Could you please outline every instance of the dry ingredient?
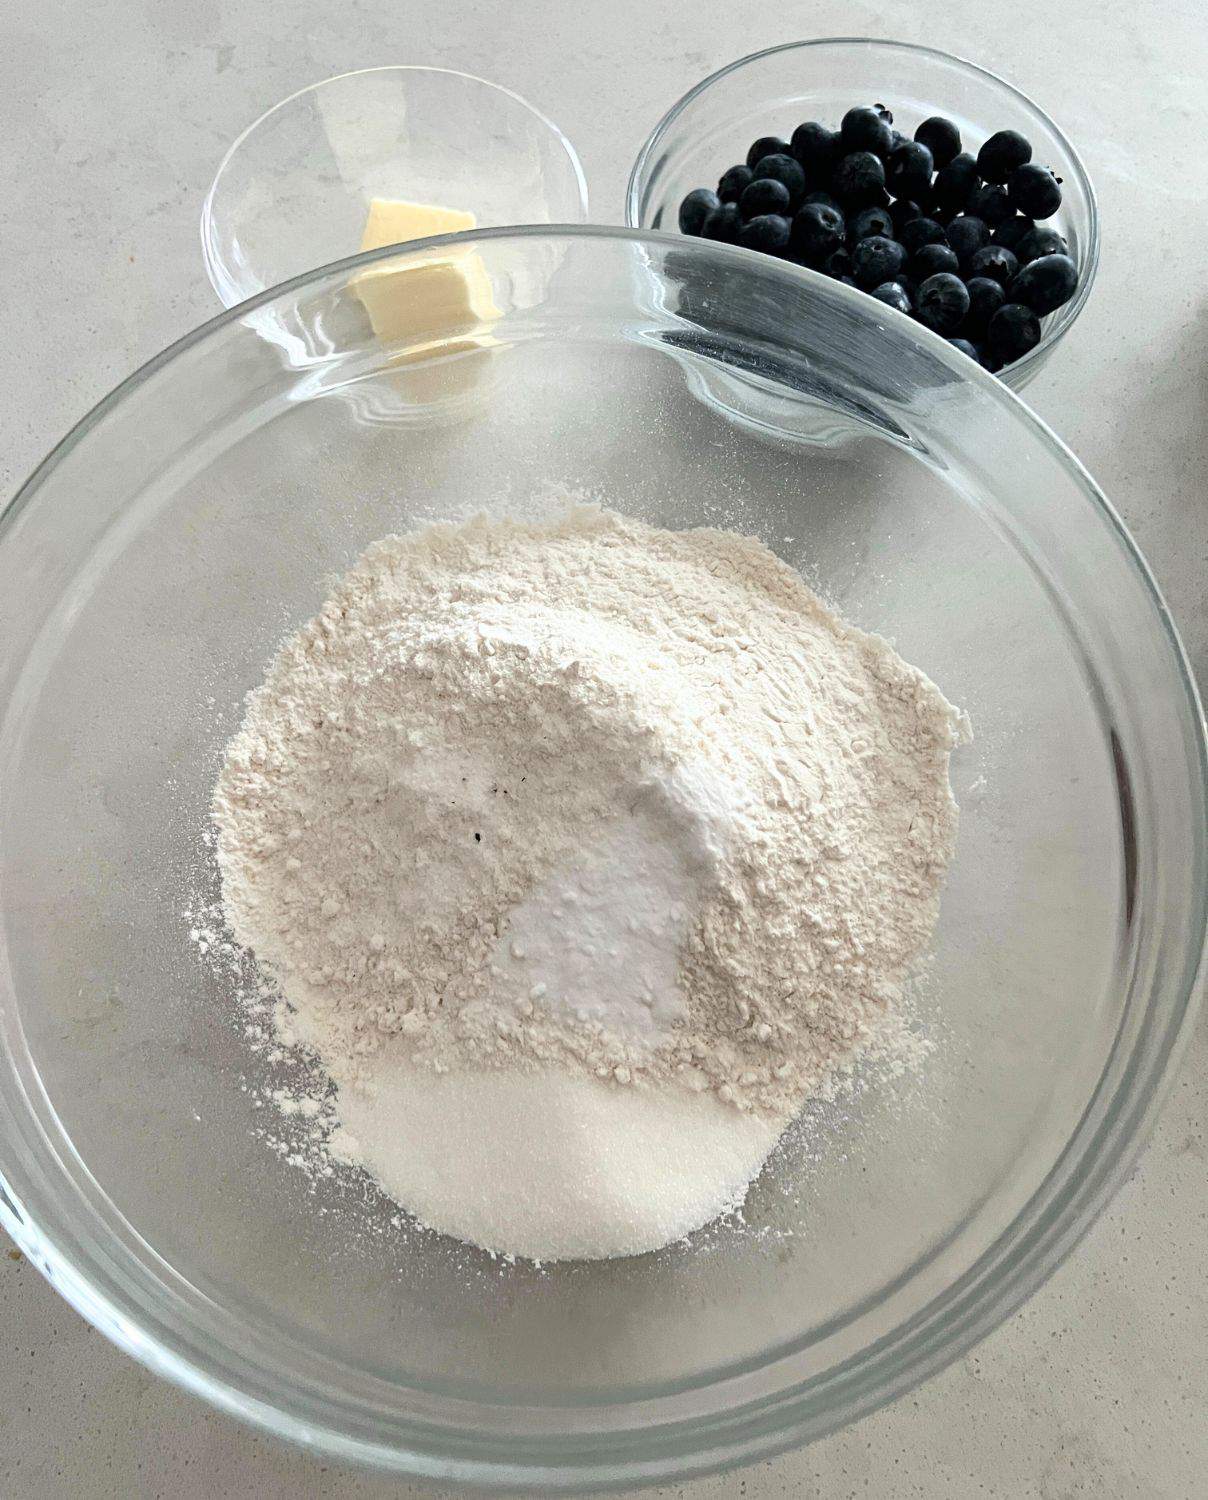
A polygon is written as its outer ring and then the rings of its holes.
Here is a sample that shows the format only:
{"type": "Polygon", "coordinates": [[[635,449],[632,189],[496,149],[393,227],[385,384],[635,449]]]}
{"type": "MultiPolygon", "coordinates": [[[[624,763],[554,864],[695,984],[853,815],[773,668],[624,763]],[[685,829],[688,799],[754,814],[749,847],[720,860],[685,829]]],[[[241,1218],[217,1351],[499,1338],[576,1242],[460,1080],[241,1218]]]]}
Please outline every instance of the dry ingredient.
{"type": "Polygon", "coordinates": [[[761,1113],[739,1113],[712,1095],[690,1093],[678,1088],[618,1088],[571,1069],[475,1069],[443,1074],[407,1064],[379,1070],[377,1087],[341,1090],[340,1119],[330,1150],[340,1160],[367,1168],[385,1190],[426,1225],[494,1251],[545,1261],[635,1254],[665,1246],[727,1211],[737,1210],[784,1127],[784,1121],[761,1113]]]}
{"type": "Polygon", "coordinates": [[[722,531],[660,531],[593,507],[544,525],[480,520],[379,541],[337,585],[317,617],[282,646],[229,749],[213,800],[226,919],[279,991],[278,1032],[314,1053],[338,1088],[334,1153],[363,1164],[421,1220],[494,1250],[542,1256],[626,1254],[669,1242],[738,1202],[787,1120],[887,1025],[905,974],[931,934],[956,825],[946,766],[964,722],[933,685],[881,640],[846,625],[760,543],[722,531]]]}

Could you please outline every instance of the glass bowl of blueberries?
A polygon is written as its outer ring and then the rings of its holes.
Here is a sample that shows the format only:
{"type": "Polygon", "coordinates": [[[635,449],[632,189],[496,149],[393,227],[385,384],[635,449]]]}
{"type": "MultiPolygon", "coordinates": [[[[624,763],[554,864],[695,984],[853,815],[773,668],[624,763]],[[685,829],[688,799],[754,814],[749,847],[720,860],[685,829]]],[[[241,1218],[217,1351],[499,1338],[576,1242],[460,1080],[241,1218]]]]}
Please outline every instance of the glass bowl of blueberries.
{"type": "Polygon", "coordinates": [[[839,38],[790,43],[744,57],[712,74],[682,97],[661,120],[639,152],[628,186],[627,223],[745,246],[844,282],[945,338],[1017,391],[1029,382],[1076,319],[1092,289],[1099,253],[1098,215],[1093,188],[1076,150],[1055,123],[1023,93],[982,67],[932,49],[891,41],[839,38]]]}

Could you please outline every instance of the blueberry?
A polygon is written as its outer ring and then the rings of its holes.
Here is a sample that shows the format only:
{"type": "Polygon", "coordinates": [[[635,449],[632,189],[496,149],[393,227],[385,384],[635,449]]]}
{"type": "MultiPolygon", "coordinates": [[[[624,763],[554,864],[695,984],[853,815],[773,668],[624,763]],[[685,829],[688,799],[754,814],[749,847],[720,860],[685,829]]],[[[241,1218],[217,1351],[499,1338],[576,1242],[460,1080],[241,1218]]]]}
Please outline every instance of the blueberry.
{"type": "Polygon", "coordinates": [[[738,204],[728,201],[712,211],[705,220],[701,230],[702,237],[724,243],[736,243],[741,220],[738,204]]]}
{"type": "Polygon", "coordinates": [[[829,178],[841,154],[839,134],[816,122],[810,121],[801,124],[794,130],[790,145],[791,153],[802,166],[811,180],[821,181],[829,178]]]}
{"type": "MultiPolygon", "coordinates": [[[[969,261],[968,274],[971,278],[984,277],[998,281],[1005,289],[1015,278],[1019,269],[1018,261],[1014,253],[1002,246],[987,245],[977,251],[969,261]]],[[[1017,299],[1027,301],[1026,297],[1017,299]]]]}
{"type": "Polygon", "coordinates": [[[917,201],[906,199],[899,199],[890,204],[888,211],[895,231],[900,231],[904,225],[914,219],[926,216],[917,201]]]}
{"type": "Polygon", "coordinates": [[[896,240],[880,235],[872,235],[860,240],[852,250],[852,274],[858,286],[868,291],[893,278],[902,270],[906,258],[904,249],[896,240]]]}
{"type": "Polygon", "coordinates": [[[787,246],[790,233],[790,222],[787,217],[774,213],[768,213],[749,219],[738,231],[738,243],[748,248],[769,253],[777,253],[787,246]]]}
{"type": "Polygon", "coordinates": [[[992,373],[997,373],[1003,368],[1004,362],[1003,357],[984,343],[978,343],[977,348],[979,360],[983,367],[992,373]]]}
{"type": "Polygon", "coordinates": [[[703,225],[710,212],[720,206],[720,200],[716,192],[704,188],[693,189],[686,195],[679,208],[678,223],[681,232],[691,235],[700,235],[703,225]]]}
{"type": "Polygon", "coordinates": [[[947,244],[947,236],[940,224],[929,218],[914,218],[900,227],[898,237],[908,255],[915,255],[926,244],[934,243],[947,244]]]}
{"type": "Polygon", "coordinates": [[[1033,260],[1023,268],[1010,284],[1009,291],[1012,301],[1024,304],[1038,315],[1043,316],[1055,310],[1071,298],[1077,286],[1078,274],[1074,261],[1065,254],[1049,254],[1033,260]]]}
{"type": "Polygon", "coordinates": [[[1019,262],[1023,266],[1040,257],[1052,254],[1068,254],[1068,246],[1063,237],[1050,227],[1044,226],[1037,226],[1024,236],[1014,248],[1019,262]]]}
{"type": "Polygon", "coordinates": [[[846,249],[838,249],[828,256],[823,263],[822,268],[826,274],[836,279],[852,278],[852,257],[846,249]]]}
{"type": "Polygon", "coordinates": [[[845,225],[842,214],[836,209],[823,204],[807,203],[794,216],[791,229],[791,244],[810,264],[821,265],[831,254],[844,247],[845,225]]]}
{"type": "Polygon", "coordinates": [[[1021,303],[1011,302],[1003,305],[990,319],[987,330],[987,341],[990,348],[1008,363],[1020,357],[1034,347],[1040,341],[1041,333],[1039,321],[1035,313],[1021,303]]]}
{"type": "Polygon", "coordinates": [[[944,117],[932,116],[922,122],[914,133],[914,139],[928,148],[938,169],[945,167],[961,152],[961,137],[955,124],[944,117]]]}
{"type": "Polygon", "coordinates": [[[910,259],[910,272],[920,281],[942,272],[957,274],[960,268],[957,255],[949,246],[938,243],[933,243],[922,246],[910,259]]]}
{"type": "Polygon", "coordinates": [[[1055,176],[1049,169],[1033,163],[1028,163],[1017,168],[1008,179],[1008,190],[1012,204],[1021,213],[1034,219],[1044,219],[1053,215],[1061,205],[1062,197],[1061,189],[1055,176]]]}
{"type": "Polygon", "coordinates": [[[937,173],[933,186],[936,210],[948,218],[964,209],[969,199],[980,183],[976,165],[972,157],[966,153],[960,153],[937,173]]]}
{"type": "Polygon", "coordinates": [[[920,285],[917,298],[917,316],[926,326],[942,334],[954,333],[964,319],[969,307],[969,296],[965,286],[958,276],[948,273],[939,273],[928,278],[920,285]]]}
{"type": "Polygon", "coordinates": [[[858,106],[849,110],[842,119],[840,134],[843,150],[847,153],[869,152],[884,158],[892,148],[892,132],[890,124],[874,108],[858,106]]]}
{"type": "Polygon", "coordinates": [[[719,199],[723,202],[736,201],[753,179],[752,169],[744,164],[738,164],[728,169],[719,180],[717,191],[719,199]]]}
{"type": "Polygon", "coordinates": [[[895,128],[891,132],[891,142],[890,155],[900,147],[908,142],[908,138],[895,128]]]}
{"type": "Polygon", "coordinates": [[[900,197],[913,198],[929,188],[934,167],[932,155],[926,146],[915,142],[907,142],[891,152],[886,168],[886,185],[890,192],[900,197]]]}
{"type": "Polygon", "coordinates": [[[787,190],[792,204],[795,208],[804,196],[806,185],[806,176],[802,167],[792,156],[782,153],[774,153],[760,159],[753,168],[755,181],[770,180],[781,183],[787,190]]]}
{"type": "Polygon", "coordinates": [[[871,295],[886,305],[906,314],[911,313],[913,304],[907,291],[899,282],[891,280],[883,283],[872,290],[871,295]]]}
{"type": "Polygon", "coordinates": [[[1020,243],[1035,227],[1034,221],[1028,218],[1016,215],[997,227],[992,234],[992,243],[999,244],[1017,253],[1020,243]]]}
{"type": "Polygon", "coordinates": [[[833,210],[842,216],[842,209],[838,201],[832,194],[822,191],[817,191],[807,195],[803,205],[815,205],[824,206],[833,210]]]}
{"type": "Polygon", "coordinates": [[[1014,213],[1005,188],[997,185],[987,184],[974,190],[968,201],[967,212],[976,217],[980,218],[993,230],[1011,219],[1014,213]]]}
{"type": "Polygon", "coordinates": [[[948,341],[951,346],[959,350],[967,356],[975,360],[979,360],[978,351],[974,345],[969,341],[963,338],[950,338],[948,341]]]}
{"type": "Polygon", "coordinates": [[[894,225],[889,211],[877,206],[861,209],[848,223],[848,237],[853,244],[871,235],[894,238],[894,225]]]}
{"type": "Polygon", "coordinates": [[[894,120],[894,115],[883,102],[876,102],[872,107],[881,119],[892,127],[894,120]]]}
{"type": "Polygon", "coordinates": [[[969,306],[964,325],[965,331],[978,339],[983,336],[990,319],[1005,302],[1006,295],[1002,286],[998,281],[985,277],[971,277],[965,282],[969,298],[969,306]]]}
{"type": "Polygon", "coordinates": [[[963,271],[968,275],[968,267],[974,254],[989,243],[990,232],[984,221],[966,213],[951,220],[947,227],[948,242],[956,253],[963,271]]]}
{"type": "Polygon", "coordinates": [[[982,145],[977,157],[977,168],[982,178],[989,183],[999,184],[1007,182],[1012,172],[1031,160],[1032,152],[1031,144],[1020,134],[1012,130],[1003,130],[995,133],[982,145]]]}
{"type": "Polygon", "coordinates": [[[884,191],[885,181],[883,164],[875,154],[864,150],[852,152],[840,159],[831,182],[836,197],[850,208],[857,208],[877,203],[884,191]]]}
{"type": "Polygon", "coordinates": [[[746,166],[753,168],[759,160],[768,155],[786,152],[788,148],[788,144],[778,137],[770,136],[759,138],[753,142],[746,156],[746,166]]]}
{"type": "Polygon", "coordinates": [[[744,221],[770,214],[789,214],[791,210],[791,199],[789,189],[781,182],[771,179],[756,178],[743,191],[738,200],[738,206],[744,221]]]}

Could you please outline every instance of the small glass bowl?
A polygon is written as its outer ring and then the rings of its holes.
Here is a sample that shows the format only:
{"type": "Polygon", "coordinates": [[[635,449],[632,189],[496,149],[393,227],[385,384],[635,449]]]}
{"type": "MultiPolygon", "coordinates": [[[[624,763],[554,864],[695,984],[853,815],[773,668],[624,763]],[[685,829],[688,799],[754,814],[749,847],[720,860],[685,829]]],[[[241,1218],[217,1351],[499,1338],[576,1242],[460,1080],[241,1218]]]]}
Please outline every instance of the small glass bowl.
{"type": "Polygon", "coordinates": [[[691,188],[713,185],[730,164],[743,161],[751,141],[764,134],[788,137],[799,122],[813,118],[833,128],[852,105],[882,101],[893,111],[895,126],[909,137],[924,118],[941,113],[959,125],[964,150],[975,152],[989,135],[1001,129],[1016,129],[1033,144],[1033,160],[1051,167],[1062,181],[1063,202],[1058,213],[1046,222],[1065,236],[1080,279],[1073,299],[1044,320],[1041,341],[1033,350],[998,373],[1002,382],[1019,391],[1033,378],[1081,312],[1093,284],[1099,257],[1099,221],[1094,190],[1077,152],[1058,126],[1022,92],[984,68],[940,51],[908,43],[860,38],[826,38],[780,45],[736,60],[705,78],[673,105],[644,143],[633,166],[627,190],[626,223],[638,229],[676,229],[678,203],[691,188]]]}
{"type": "Polygon", "coordinates": [[[453,70],[412,66],[386,66],[342,74],[305,88],[274,105],[237,138],[222,161],[202,207],[201,232],[206,272],[223,305],[231,306],[305,272],[359,251],[371,198],[396,198],[473,211],[479,228],[525,223],[583,223],[589,199],[578,153],[557,126],[516,93],[481,78],[453,70]]]}

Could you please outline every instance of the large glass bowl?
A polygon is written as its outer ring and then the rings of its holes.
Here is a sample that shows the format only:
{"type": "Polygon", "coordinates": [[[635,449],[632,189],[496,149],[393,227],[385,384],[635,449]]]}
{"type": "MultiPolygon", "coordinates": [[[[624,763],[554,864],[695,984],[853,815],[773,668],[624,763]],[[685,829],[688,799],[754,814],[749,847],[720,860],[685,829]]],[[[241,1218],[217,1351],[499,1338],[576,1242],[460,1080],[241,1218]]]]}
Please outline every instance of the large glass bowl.
{"type": "Polygon", "coordinates": [[[498,312],[488,341],[376,340],[356,291],[366,267],[407,275],[435,243],[329,265],[215,319],[130,378],[65,439],[9,505],[0,528],[0,1214],[21,1248],[95,1325],[149,1366],[250,1421],[340,1459],[537,1493],[687,1475],[805,1442],[901,1393],[992,1329],[1066,1256],[1133,1160],[1188,1022],[1205,925],[1205,766],[1201,719],[1185,658],[1147,569],[1102,494],[1068,451],[1001,383],[907,320],[883,321],[857,291],[742,250],[621,229],[483,231],[457,243],[480,258],[498,312]],[[751,1193],[744,1224],[725,1224],[660,1254],[607,1263],[505,1264],[410,1225],[362,1179],[311,1182],[280,1159],[223,973],[198,955],[196,905],[214,886],[202,839],[219,754],[278,639],[319,605],[326,580],[379,535],[484,507],[538,514],[562,505],[559,485],[668,528],[715,523],[758,534],[862,626],[885,633],[970,713],[977,739],[953,760],[961,837],[918,1006],[935,1049],[919,1082],[867,1086],[846,1102],[811,1110],[751,1193]]]}
{"type": "MultiPolygon", "coordinates": [[[[982,67],[937,50],[910,43],[860,38],[822,38],[777,46],[734,61],[700,82],[670,108],[640,149],[627,186],[626,222],[636,227],[674,230],[679,202],[693,187],[713,187],[727,166],[744,160],[751,141],[766,134],[788,137],[801,121],[814,118],[834,129],[852,105],[883,100],[893,111],[896,125],[909,137],[922,120],[938,113],[957,122],[965,150],[973,152],[996,130],[1014,129],[1032,141],[1035,161],[1051,167],[1063,181],[1063,201],[1058,214],[1046,222],[1065,236],[1080,276],[1074,298],[1042,321],[1042,339],[1034,349],[999,372],[1000,380],[1019,391],[1035,376],[1073,324],[1090,294],[1099,259],[1098,211],[1092,185],[1076,149],[1055,122],[1021,91],[982,67]]],[[[884,309],[880,316],[891,321],[904,315],[884,309]]]]}

